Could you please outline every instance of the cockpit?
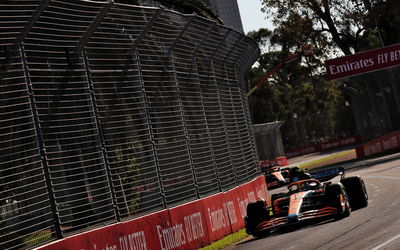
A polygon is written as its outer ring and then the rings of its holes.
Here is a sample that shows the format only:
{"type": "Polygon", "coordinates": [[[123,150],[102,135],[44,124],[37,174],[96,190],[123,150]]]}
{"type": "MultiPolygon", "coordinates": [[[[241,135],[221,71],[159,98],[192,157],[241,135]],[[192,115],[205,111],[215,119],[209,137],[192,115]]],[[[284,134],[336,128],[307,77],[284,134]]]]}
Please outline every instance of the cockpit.
{"type": "Polygon", "coordinates": [[[315,180],[304,180],[306,181],[302,181],[294,183],[288,186],[289,192],[292,193],[300,192],[304,191],[315,190],[319,189],[321,187],[321,183],[319,181],[315,180]]]}

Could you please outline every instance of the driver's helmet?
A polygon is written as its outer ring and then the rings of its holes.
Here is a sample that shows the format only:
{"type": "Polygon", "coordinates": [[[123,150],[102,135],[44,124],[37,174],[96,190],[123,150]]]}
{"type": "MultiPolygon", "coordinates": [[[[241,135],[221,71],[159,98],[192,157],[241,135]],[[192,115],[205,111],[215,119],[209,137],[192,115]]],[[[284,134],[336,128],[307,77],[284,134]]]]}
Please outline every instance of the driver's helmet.
{"type": "Polygon", "coordinates": [[[305,191],[303,190],[308,190],[308,186],[306,182],[304,182],[300,184],[300,190],[305,191]]]}
{"type": "Polygon", "coordinates": [[[279,171],[280,169],[280,167],[276,166],[275,166],[271,168],[273,172],[274,171],[279,171]]]}

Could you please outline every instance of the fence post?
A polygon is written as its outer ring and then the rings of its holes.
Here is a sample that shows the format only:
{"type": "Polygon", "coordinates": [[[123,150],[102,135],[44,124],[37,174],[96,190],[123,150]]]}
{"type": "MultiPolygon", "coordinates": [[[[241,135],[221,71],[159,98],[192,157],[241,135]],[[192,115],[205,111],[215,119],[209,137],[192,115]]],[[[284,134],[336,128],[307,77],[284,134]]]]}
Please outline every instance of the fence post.
{"type": "MultiPolygon", "coordinates": [[[[244,114],[244,118],[246,122],[247,131],[248,137],[249,138],[253,154],[253,160],[255,160],[254,164],[255,166],[256,164],[258,173],[261,173],[259,166],[258,168],[259,162],[259,157],[256,145],[255,144],[255,137],[254,128],[251,117],[249,105],[249,99],[245,97],[246,93],[244,88],[242,93],[240,93],[241,96],[243,100],[241,103],[241,106],[244,114]],[[245,105],[246,101],[247,103],[246,107],[245,105]],[[248,114],[247,116],[246,114],[246,110],[248,114]]],[[[235,71],[239,71],[239,69],[236,69],[238,67],[235,65],[235,71]]],[[[240,92],[240,86],[239,88],[238,86],[239,90],[240,92]]]]}
{"type": "MultiPolygon", "coordinates": [[[[224,64],[225,76],[228,81],[229,81],[229,79],[227,67],[226,62],[239,43],[241,43],[244,38],[243,36],[241,37],[236,41],[231,49],[224,59],[224,64]]],[[[242,158],[244,164],[245,162],[244,150],[242,140],[240,133],[239,127],[237,122],[236,122],[235,126],[239,134],[239,139],[241,151],[241,154],[242,158]]],[[[234,114],[235,120],[238,120],[237,114],[235,110],[234,103],[234,99],[233,99],[231,87],[229,87],[230,99],[231,99],[232,107],[234,114]]],[[[250,180],[249,175],[247,165],[246,168],[247,180],[250,180]]],[[[240,57],[240,53],[238,53],[239,55],[238,57],[233,60],[237,62],[237,58],[240,57]]],[[[240,99],[241,106],[243,107],[242,101],[240,99]]],[[[235,66],[233,70],[235,73],[235,66]]],[[[240,89],[239,91],[239,97],[240,95],[240,89]]],[[[237,175],[234,176],[237,178],[237,175]]],[[[241,88],[239,87],[238,87],[239,89],[241,88]]],[[[237,84],[237,79],[236,82],[237,84]]]]}
{"type": "Polygon", "coordinates": [[[110,165],[109,162],[106,150],[104,135],[101,128],[101,123],[98,110],[93,82],[91,77],[89,61],[87,56],[86,49],[82,47],[82,54],[85,70],[88,85],[90,94],[90,100],[91,102],[96,124],[96,129],[98,134],[98,138],[101,149],[107,176],[107,180],[110,188],[112,204],[114,208],[115,218],[120,223],[121,219],[119,212],[115,190],[112,178],[110,165]]]}
{"type": "MultiPolygon", "coordinates": [[[[200,86],[201,84],[197,67],[197,53],[200,48],[204,43],[213,29],[216,25],[216,21],[212,23],[207,31],[207,35],[203,37],[201,41],[196,47],[191,56],[193,65],[191,70],[195,70],[194,74],[196,75],[196,79],[195,79],[199,85],[200,93],[200,97],[202,108],[202,112],[205,120],[205,124],[208,137],[208,142],[210,146],[211,155],[214,168],[213,168],[215,176],[216,176],[219,193],[220,192],[222,191],[221,181],[217,167],[216,158],[215,160],[215,155],[211,138],[210,133],[209,125],[207,119],[203,98],[203,94],[202,89],[200,86]]],[[[192,73],[191,71],[190,77],[192,77],[192,73]]]]}
{"type": "Polygon", "coordinates": [[[158,158],[158,154],[156,144],[152,127],[152,122],[151,122],[149,109],[150,109],[145,87],[144,78],[142,72],[140,61],[140,56],[138,52],[139,51],[136,51],[134,60],[137,62],[138,71],[140,82],[142,88],[142,92],[143,96],[147,123],[148,123],[149,131],[150,136],[152,145],[152,149],[154,156],[154,160],[157,174],[158,182],[159,182],[161,195],[164,208],[167,208],[167,203],[165,194],[164,189],[163,181],[162,180],[160,166],[158,158]]]}
{"type": "Polygon", "coordinates": [[[149,128],[149,132],[151,139],[152,147],[157,175],[158,180],[160,187],[160,191],[164,208],[167,208],[167,203],[165,194],[164,189],[163,181],[162,180],[156,144],[152,127],[152,122],[151,122],[149,109],[150,109],[146,92],[144,78],[142,72],[140,60],[140,55],[137,47],[139,44],[150,30],[157,20],[161,14],[162,10],[163,9],[159,9],[153,14],[152,18],[132,45],[130,53],[132,53],[133,60],[136,61],[140,83],[142,88],[142,93],[143,95],[146,118],[149,128]]]}
{"type": "Polygon", "coordinates": [[[400,99],[398,85],[396,82],[396,77],[393,71],[393,68],[390,68],[385,71],[389,71],[389,81],[392,88],[395,101],[397,110],[400,114],[400,99]]]}
{"type": "Polygon", "coordinates": [[[175,46],[178,41],[183,35],[188,27],[194,19],[194,15],[190,17],[188,21],[182,29],[178,36],[176,37],[171,46],[167,52],[167,56],[169,59],[172,67],[176,90],[177,90],[177,96],[179,108],[179,112],[182,120],[185,139],[186,143],[186,147],[188,152],[189,159],[191,171],[193,178],[193,183],[195,188],[196,196],[199,200],[200,196],[199,189],[196,174],[196,172],[194,168],[194,164],[191,150],[190,143],[185,116],[183,109],[183,105],[182,101],[180,88],[178,78],[176,73],[176,69],[174,59],[172,54],[175,46]]]}
{"type": "Polygon", "coordinates": [[[110,189],[112,205],[114,210],[115,215],[115,219],[119,222],[121,221],[121,217],[119,212],[115,190],[112,178],[110,165],[106,151],[104,135],[103,135],[101,127],[101,123],[97,105],[93,81],[91,77],[90,66],[85,46],[87,42],[100,23],[114,4],[113,0],[108,0],[106,5],[98,12],[94,20],[88,28],[83,36],[79,40],[77,43],[77,50],[79,55],[80,53],[83,59],[83,64],[85,68],[85,72],[88,86],[90,94],[90,100],[92,107],[95,119],[96,128],[98,136],[98,144],[100,145],[105,168],[106,168],[107,180],[110,189]]]}
{"type": "Polygon", "coordinates": [[[176,44],[180,38],[181,38],[188,28],[195,17],[195,14],[191,15],[190,15],[188,19],[189,19],[188,21],[182,29],[178,35],[174,40],[171,45],[166,54],[168,56],[166,57],[172,58],[172,54],[174,47],[175,49],[176,44]]]}
{"type": "Polygon", "coordinates": [[[163,10],[162,8],[156,10],[151,19],[146,26],[142,31],[138,37],[136,39],[132,45],[131,49],[131,53],[137,53],[137,47],[138,45],[143,39],[150,30],[161,14],[163,10]]]}
{"type": "Polygon", "coordinates": [[[29,21],[28,21],[24,27],[24,28],[18,36],[17,39],[17,44],[21,44],[26,36],[35,24],[41,15],[47,7],[49,4],[51,0],[42,0],[42,1],[38,6],[34,13],[32,15],[29,21]]]}
{"type": "Polygon", "coordinates": [[[46,150],[44,144],[43,134],[40,126],[39,115],[36,106],[34,95],[33,88],[30,76],[29,71],[27,60],[23,45],[21,42],[19,45],[20,54],[22,61],[24,74],[26,81],[27,85],[30,104],[33,115],[34,124],[36,133],[37,141],[39,148],[41,160],[43,167],[44,175],[46,184],[52,213],[54,221],[55,234],[58,239],[62,239],[63,236],[59,214],[55,199],[55,195],[53,190],[51,178],[47,159],[46,150]]]}
{"type": "MultiPolygon", "coordinates": [[[[226,64],[226,60],[230,57],[231,54],[234,50],[237,45],[243,38],[242,36],[242,38],[237,40],[227,54],[223,59],[224,68],[225,74],[225,78],[227,81],[228,86],[229,84],[229,78],[227,72],[226,64]]],[[[239,185],[238,178],[237,170],[234,163],[232,159],[232,153],[230,152],[231,157],[232,167],[234,174],[236,185],[239,185]]],[[[230,86],[227,90],[229,92],[231,103],[231,107],[233,111],[235,119],[236,120],[237,120],[237,118],[233,103],[233,99],[232,94],[230,86]]],[[[242,148],[241,152],[242,156],[242,159],[244,159],[242,144],[240,143],[241,148],[242,148]]],[[[238,125],[236,121],[235,125],[236,130],[239,132],[238,125]]],[[[227,133],[228,143],[229,141],[229,137],[228,132],[226,132],[227,133]]]]}
{"type": "MultiPolygon", "coordinates": [[[[246,122],[251,136],[251,144],[254,157],[254,159],[258,160],[259,158],[257,150],[255,143],[255,134],[253,126],[254,122],[254,119],[251,108],[251,100],[252,96],[248,96],[250,97],[243,99],[247,103],[247,107],[242,107],[247,109],[248,115],[244,118],[246,118],[246,122]]],[[[240,68],[240,70],[244,75],[244,71],[251,66],[250,62],[251,63],[254,57],[254,61],[258,56],[259,50],[254,49],[253,53],[251,55],[247,60],[245,66],[240,68]]],[[[257,169],[260,174],[260,170],[258,167],[257,169]]],[[[258,165],[258,161],[256,161],[255,164],[258,165]]],[[[248,85],[247,89],[251,88],[248,85]]],[[[242,105],[244,105],[244,102],[242,102],[242,105]]],[[[235,66],[238,67],[238,65],[235,66]]]]}
{"type": "MultiPolygon", "coordinates": [[[[382,97],[384,105],[384,112],[387,120],[389,124],[389,130],[392,131],[393,131],[393,122],[391,116],[390,118],[390,113],[388,109],[388,105],[387,100],[385,93],[385,92],[382,86],[384,85],[384,84],[379,76],[378,77],[376,71],[373,75],[373,76],[376,80],[378,82],[379,90],[382,94],[382,97]]],[[[384,131],[385,133],[388,131],[384,131]]]]}
{"type": "Polygon", "coordinates": [[[55,233],[56,238],[61,239],[64,237],[62,232],[60,219],[58,210],[55,199],[55,195],[53,189],[52,184],[44,142],[43,135],[40,124],[38,111],[37,111],[33,88],[30,76],[28,64],[24,47],[23,42],[25,38],[49,4],[51,0],[43,0],[38,6],[32,15],[29,21],[25,24],[24,28],[18,36],[16,43],[17,44],[22,62],[22,65],[26,81],[30,104],[33,116],[34,123],[41,161],[43,168],[44,176],[48,193],[50,205],[54,221],[54,225],[55,233]]]}
{"type": "Polygon", "coordinates": [[[114,5],[114,1],[112,0],[107,0],[107,3],[103,7],[97,14],[93,21],[84,34],[79,40],[77,43],[77,48],[79,49],[84,48],[88,40],[92,35],[100,23],[104,18],[109,11],[114,5]]]}
{"type": "Polygon", "coordinates": [[[210,65],[214,78],[214,82],[217,90],[218,102],[219,107],[221,112],[221,115],[223,123],[223,128],[226,139],[229,146],[229,150],[228,151],[229,153],[230,163],[235,180],[235,185],[238,186],[237,175],[237,174],[234,167],[232,156],[230,141],[228,135],[227,129],[226,122],[223,116],[223,106],[221,102],[221,96],[217,81],[216,80],[215,76],[214,61],[214,57],[216,53],[221,46],[223,46],[226,39],[232,31],[233,30],[229,29],[228,30],[224,36],[224,37],[218,44],[210,57],[210,65]]]}
{"type": "MultiPolygon", "coordinates": [[[[234,99],[233,99],[231,86],[229,86],[227,90],[229,92],[231,104],[231,108],[232,108],[235,120],[237,121],[238,119],[235,109],[234,104],[234,99]]],[[[241,151],[241,156],[243,163],[245,158],[243,152],[244,151],[243,149],[242,140],[241,140],[239,127],[237,122],[235,122],[235,127],[238,133],[238,137],[240,145],[241,151]]],[[[225,78],[226,78],[228,85],[230,85],[229,82],[229,78],[227,70],[226,62],[224,61],[225,78]]],[[[235,173],[236,173],[235,176],[237,179],[237,174],[236,167],[233,165],[235,173]]],[[[247,168],[246,169],[247,171],[247,168]]]]}
{"type": "Polygon", "coordinates": [[[209,29],[207,31],[207,35],[203,37],[203,38],[192,53],[191,57],[193,60],[195,56],[200,48],[204,43],[209,36],[209,35],[216,25],[218,23],[214,22],[213,21],[212,25],[210,25],[209,29]]]}

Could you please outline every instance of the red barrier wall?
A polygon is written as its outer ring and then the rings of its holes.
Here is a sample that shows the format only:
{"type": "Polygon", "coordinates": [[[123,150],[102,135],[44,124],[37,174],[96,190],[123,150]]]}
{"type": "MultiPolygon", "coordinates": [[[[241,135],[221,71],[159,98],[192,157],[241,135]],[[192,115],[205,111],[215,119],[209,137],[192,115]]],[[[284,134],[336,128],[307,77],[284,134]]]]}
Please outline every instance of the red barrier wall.
{"type": "Polygon", "coordinates": [[[237,187],[235,188],[230,190],[224,193],[225,195],[226,206],[228,210],[230,223],[232,231],[235,232],[239,231],[240,229],[244,227],[244,222],[242,212],[241,204],[244,199],[241,187],[237,187]]]}
{"type": "Polygon", "coordinates": [[[357,159],[358,158],[360,158],[371,155],[384,152],[389,151],[400,148],[400,131],[395,131],[380,137],[362,145],[356,148],[357,159]]]}
{"type": "Polygon", "coordinates": [[[196,249],[200,247],[205,246],[227,235],[237,231],[244,227],[244,222],[243,218],[246,214],[246,207],[248,203],[260,198],[268,200],[267,186],[264,180],[264,176],[259,176],[252,181],[225,192],[201,199],[179,206],[128,221],[115,224],[66,238],[38,248],[43,250],[74,249],[86,250],[93,249],[116,250],[122,250],[135,249],[139,250],[152,249],[160,249],[164,250],[175,249],[196,249]]]}
{"type": "Polygon", "coordinates": [[[279,157],[275,159],[276,163],[280,166],[285,166],[289,165],[288,162],[287,157],[279,157]]]}
{"type": "Polygon", "coordinates": [[[162,249],[160,242],[163,240],[163,235],[162,228],[166,228],[171,224],[169,215],[167,210],[166,210],[152,214],[128,222],[124,222],[108,226],[102,228],[87,232],[64,239],[39,248],[38,249],[54,250],[63,249],[105,249],[110,250],[119,249],[123,250],[132,249],[136,249],[140,250],[145,249],[162,249]]]}
{"type": "MultiPolygon", "coordinates": [[[[113,248],[116,249],[126,250],[131,249],[160,249],[165,248],[166,242],[168,236],[169,235],[165,233],[165,229],[169,229],[177,234],[178,230],[176,226],[173,231],[171,228],[172,224],[168,210],[165,210],[149,215],[133,220],[114,225],[114,231],[117,233],[118,237],[119,248],[113,248]]],[[[104,238],[111,240],[116,239],[109,236],[104,238]]],[[[98,233],[104,232],[103,228],[100,228],[98,233]]],[[[170,245],[174,244],[174,242],[171,242],[170,245]]],[[[99,247],[96,249],[104,249],[99,247]]],[[[66,249],[69,249],[71,245],[67,245],[70,246],[66,249]]]]}
{"type": "Polygon", "coordinates": [[[226,208],[225,202],[225,193],[219,193],[221,194],[214,195],[203,200],[204,209],[206,214],[207,227],[209,235],[211,242],[223,238],[223,237],[232,233],[228,212],[226,208]]]}
{"type": "Polygon", "coordinates": [[[351,136],[340,139],[318,144],[312,146],[299,149],[291,150],[287,152],[285,152],[287,158],[290,158],[316,152],[320,152],[325,150],[332,149],[340,147],[345,146],[361,143],[362,139],[360,135],[355,135],[357,136],[351,136]]]}
{"type": "Polygon", "coordinates": [[[260,199],[269,200],[267,189],[267,186],[265,180],[265,176],[260,176],[253,182],[255,191],[256,191],[256,199],[260,199]]]}
{"type": "Polygon", "coordinates": [[[172,224],[167,228],[163,229],[167,232],[174,228],[178,228],[173,238],[169,239],[165,238],[164,243],[162,249],[187,249],[189,248],[194,249],[200,246],[204,246],[209,244],[210,240],[207,226],[205,210],[203,204],[202,200],[198,200],[193,202],[169,209],[169,213],[170,219],[172,224]],[[175,239],[175,244],[168,244],[168,242],[173,242],[175,239]]]}

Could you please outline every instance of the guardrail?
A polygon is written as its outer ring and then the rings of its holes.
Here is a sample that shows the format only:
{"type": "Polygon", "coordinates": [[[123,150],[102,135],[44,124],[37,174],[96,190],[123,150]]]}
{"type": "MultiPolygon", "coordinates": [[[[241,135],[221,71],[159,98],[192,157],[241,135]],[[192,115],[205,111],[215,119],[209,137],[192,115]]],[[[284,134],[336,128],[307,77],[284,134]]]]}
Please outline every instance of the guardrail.
{"type": "Polygon", "coordinates": [[[144,250],[175,249],[198,249],[237,231],[245,227],[245,222],[243,218],[246,214],[247,203],[255,201],[259,199],[269,200],[264,176],[260,176],[251,181],[229,190],[179,206],[127,221],[75,235],[66,238],[62,240],[39,247],[38,250],[67,249],[119,249],[123,250],[132,249],[144,250]]]}
{"type": "Polygon", "coordinates": [[[248,103],[245,94],[243,75],[258,57],[259,51],[255,42],[235,31],[195,15],[183,15],[174,11],[104,2],[69,0],[19,0],[0,3],[0,76],[1,80],[0,121],[1,146],[0,165],[0,248],[28,248],[43,244],[79,231],[127,220],[226,190],[252,179],[259,174],[258,165],[248,103]]]}
{"type": "Polygon", "coordinates": [[[378,154],[386,153],[397,150],[398,151],[400,147],[400,131],[394,131],[392,132],[387,134],[358,146],[356,149],[357,158],[362,158],[378,154]]]}
{"type": "Polygon", "coordinates": [[[353,145],[358,144],[362,142],[362,139],[360,135],[357,135],[353,136],[348,136],[344,138],[330,141],[318,144],[313,145],[299,149],[291,150],[287,152],[285,152],[286,157],[289,158],[295,157],[299,156],[316,152],[320,152],[325,150],[329,150],[345,146],[353,145]]]}

